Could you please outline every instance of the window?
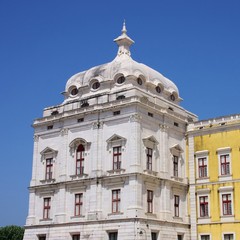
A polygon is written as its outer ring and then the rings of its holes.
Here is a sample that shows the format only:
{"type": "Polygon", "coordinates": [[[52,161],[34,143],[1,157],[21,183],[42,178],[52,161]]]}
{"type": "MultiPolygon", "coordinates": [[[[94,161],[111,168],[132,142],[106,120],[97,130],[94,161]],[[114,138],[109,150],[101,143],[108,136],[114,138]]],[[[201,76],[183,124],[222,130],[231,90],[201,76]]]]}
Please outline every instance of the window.
{"type": "Polygon", "coordinates": [[[210,235],[201,235],[200,238],[200,240],[210,240],[210,235]]]}
{"type": "Polygon", "coordinates": [[[157,233],[155,232],[151,232],[151,240],[157,240],[157,233]]]}
{"type": "Polygon", "coordinates": [[[179,240],[183,240],[183,235],[179,235],[178,233],[177,238],[179,240]]]}
{"type": "Polygon", "coordinates": [[[117,240],[118,233],[116,232],[111,232],[107,235],[109,235],[109,240],[117,240]]]}
{"type": "Polygon", "coordinates": [[[38,240],[46,240],[46,235],[40,235],[42,236],[38,236],[38,240]]]}
{"type": "Polygon", "coordinates": [[[222,211],[223,215],[232,215],[232,203],[231,194],[222,194],[222,211]]]}
{"type": "Polygon", "coordinates": [[[207,217],[208,215],[208,196],[201,196],[199,197],[200,213],[200,217],[207,217]]]}
{"type": "Polygon", "coordinates": [[[171,100],[174,101],[176,100],[176,97],[172,94],[170,97],[171,100]]]}
{"type": "Polygon", "coordinates": [[[74,96],[78,94],[78,90],[75,86],[73,89],[72,87],[71,94],[73,96],[74,96]]]}
{"type": "Polygon", "coordinates": [[[153,213],[153,191],[149,190],[147,190],[147,212],[149,213],[153,213]]]}
{"type": "Polygon", "coordinates": [[[148,111],[148,116],[153,117],[153,113],[149,112],[148,111]]]}
{"type": "Polygon", "coordinates": [[[43,219],[50,219],[50,214],[51,202],[51,198],[44,198],[43,201],[43,219]]]}
{"type": "Polygon", "coordinates": [[[81,144],[80,144],[77,149],[76,152],[76,175],[82,175],[84,172],[84,159],[85,149],[83,145],[81,144]]]}
{"type": "Polygon", "coordinates": [[[220,155],[220,159],[221,171],[221,175],[229,175],[230,173],[230,161],[229,154],[223,154],[225,155],[220,155]]]}
{"type": "Polygon", "coordinates": [[[141,78],[139,76],[137,79],[137,83],[140,85],[142,85],[143,82],[141,78]]]}
{"type": "Polygon", "coordinates": [[[117,81],[118,84],[121,84],[125,82],[125,78],[126,77],[122,76],[118,78],[117,81]]]}
{"type": "Polygon", "coordinates": [[[203,158],[198,158],[198,170],[199,178],[202,178],[207,177],[207,158],[205,157],[201,157],[203,158]]]}
{"type": "Polygon", "coordinates": [[[74,215],[77,216],[81,216],[82,214],[82,209],[83,201],[82,203],[83,195],[82,193],[79,194],[75,194],[75,208],[74,215]]]}
{"type": "Polygon", "coordinates": [[[72,236],[72,240],[80,240],[80,234],[75,234],[73,235],[72,236]]]}
{"type": "Polygon", "coordinates": [[[100,87],[100,83],[97,81],[92,84],[92,89],[95,90],[99,88],[100,87]]]}
{"type": "Polygon", "coordinates": [[[53,125],[48,125],[47,128],[47,130],[49,130],[53,129],[53,125]]]}
{"type": "Polygon", "coordinates": [[[153,171],[152,170],[152,156],[153,152],[152,148],[148,148],[147,146],[146,152],[147,150],[146,154],[147,162],[146,161],[147,167],[146,165],[147,170],[153,171]]]}
{"type": "Polygon", "coordinates": [[[178,177],[178,156],[173,156],[173,175],[176,177],[178,177]]]}
{"type": "Polygon", "coordinates": [[[121,169],[121,157],[122,153],[121,150],[121,146],[116,146],[118,147],[113,147],[113,170],[117,170],[121,169]]]}
{"type": "Polygon", "coordinates": [[[234,240],[234,235],[232,234],[224,234],[224,240],[234,240]]]}
{"type": "Polygon", "coordinates": [[[120,111],[114,111],[113,113],[114,117],[116,115],[120,115],[120,111]]]}
{"type": "Polygon", "coordinates": [[[83,122],[84,122],[84,118],[81,118],[77,119],[77,121],[78,123],[83,122]]]}
{"type": "Polygon", "coordinates": [[[174,195],[174,215],[175,217],[179,217],[179,196],[178,195],[174,195]]]}
{"type": "Polygon", "coordinates": [[[120,95],[118,96],[117,96],[116,100],[120,100],[125,99],[125,96],[124,95],[120,95]]]}
{"type": "Polygon", "coordinates": [[[112,190],[112,213],[119,213],[120,211],[120,189],[116,189],[118,190],[112,190]]]}
{"type": "Polygon", "coordinates": [[[46,161],[46,168],[45,179],[47,180],[51,180],[53,177],[53,158],[47,158],[46,161]]]}
{"type": "Polygon", "coordinates": [[[155,89],[157,93],[161,93],[161,89],[158,85],[155,89]]]}

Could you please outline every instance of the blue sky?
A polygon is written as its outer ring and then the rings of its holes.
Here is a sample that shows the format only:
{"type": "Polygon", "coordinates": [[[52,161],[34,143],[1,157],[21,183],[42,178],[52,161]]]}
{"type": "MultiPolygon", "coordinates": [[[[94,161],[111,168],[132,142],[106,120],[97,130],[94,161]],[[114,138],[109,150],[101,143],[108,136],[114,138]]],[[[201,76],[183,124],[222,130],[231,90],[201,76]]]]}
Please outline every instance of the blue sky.
{"type": "Polygon", "coordinates": [[[0,69],[1,99],[0,103],[1,113],[1,133],[0,144],[1,148],[0,165],[0,227],[11,224],[24,225],[28,208],[28,187],[31,177],[33,141],[33,130],[31,126],[34,119],[42,116],[42,111],[44,107],[60,104],[63,100],[61,93],[64,89],[68,78],[76,73],[97,65],[111,61],[116,56],[117,46],[112,40],[120,35],[123,22],[125,18],[128,34],[135,42],[131,49],[133,59],[143,63],[157,70],[170,79],[178,86],[181,96],[184,100],[181,105],[188,110],[198,115],[200,120],[219,116],[240,113],[239,107],[240,63],[240,2],[236,0],[225,1],[221,0],[147,0],[124,0],[120,1],[104,0],[90,0],[86,1],[72,0],[0,0],[0,69]]]}

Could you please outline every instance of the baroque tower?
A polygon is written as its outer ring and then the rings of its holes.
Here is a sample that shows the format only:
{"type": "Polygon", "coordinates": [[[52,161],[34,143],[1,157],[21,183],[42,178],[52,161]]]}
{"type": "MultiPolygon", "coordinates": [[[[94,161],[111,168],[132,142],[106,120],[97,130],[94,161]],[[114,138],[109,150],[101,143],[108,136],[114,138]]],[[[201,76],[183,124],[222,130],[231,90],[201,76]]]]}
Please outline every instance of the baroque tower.
{"type": "Polygon", "coordinates": [[[34,121],[34,147],[32,177],[30,184],[29,211],[27,219],[24,240],[67,240],[92,239],[97,240],[104,239],[117,240],[155,239],[190,240],[190,225],[187,204],[188,185],[186,169],[186,144],[185,136],[187,122],[197,120],[196,116],[180,106],[181,99],[177,86],[170,80],[151,68],[132,59],[129,47],[135,42],[127,34],[126,27],[124,23],[121,35],[114,40],[118,46],[117,56],[110,62],[73,75],[67,82],[64,94],[64,100],[62,104],[44,109],[42,117],[34,121]]]}

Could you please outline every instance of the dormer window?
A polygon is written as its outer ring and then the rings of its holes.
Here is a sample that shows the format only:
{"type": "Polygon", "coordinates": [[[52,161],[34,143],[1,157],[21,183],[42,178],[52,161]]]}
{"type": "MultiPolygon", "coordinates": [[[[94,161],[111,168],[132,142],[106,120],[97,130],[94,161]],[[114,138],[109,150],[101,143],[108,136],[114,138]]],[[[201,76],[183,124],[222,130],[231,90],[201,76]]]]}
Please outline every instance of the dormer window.
{"type": "Polygon", "coordinates": [[[140,85],[142,85],[143,82],[141,78],[139,78],[141,77],[137,78],[137,83],[140,85]]]}
{"type": "Polygon", "coordinates": [[[170,97],[171,100],[174,101],[176,100],[176,97],[172,94],[170,97]]]}
{"type": "Polygon", "coordinates": [[[100,87],[100,83],[97,81],[92,84],[92,89],[95,90],[99,88],[100,87]]]}
{"type": "Polygon", "coordinates": [[[155,89],[157,93],[161,93],[162,90],[160,86],[157,86],[155,89]]]}
{"type": "Polygon", "coordinates": [[[74,96],[78,94],[78,89],[77,88],[73,88],[71,91],[71,95],[74,96]]]}
{"type": "Polygon", "coordinates": [[[125,77],[124,76],[120,76],[117,80],[117,84],[123,84],[125,81],[125,77]]]}
{"type": "Polygon", "coordinates": [[[74,85],[70,87],[68,91],[71,97],[73,97],[77,95],[78,94],[78,90],[76,86],[74,85]]]}

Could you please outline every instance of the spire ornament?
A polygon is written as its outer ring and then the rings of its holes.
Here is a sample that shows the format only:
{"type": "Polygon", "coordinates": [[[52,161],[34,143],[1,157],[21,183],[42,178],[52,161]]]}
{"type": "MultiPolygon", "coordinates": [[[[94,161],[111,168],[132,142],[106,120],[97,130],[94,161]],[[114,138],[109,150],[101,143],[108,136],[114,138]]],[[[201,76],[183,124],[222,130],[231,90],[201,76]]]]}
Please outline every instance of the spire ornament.
{"type": "Polygon", "coordinates": [[[119,57],[123,55],[128,56],[130,57],[131,55],[130,50],[130,46],[135,42],[125,33],[127,33],[126,24],[125,20],[124,19],[123,25],[122,32],[121,30],[122,34],[120,36],[115,39],[114,38],[114,42],[116,42],[117,43],[119,47],[118,51],[117,56],[120,56],[119,57]]]}

